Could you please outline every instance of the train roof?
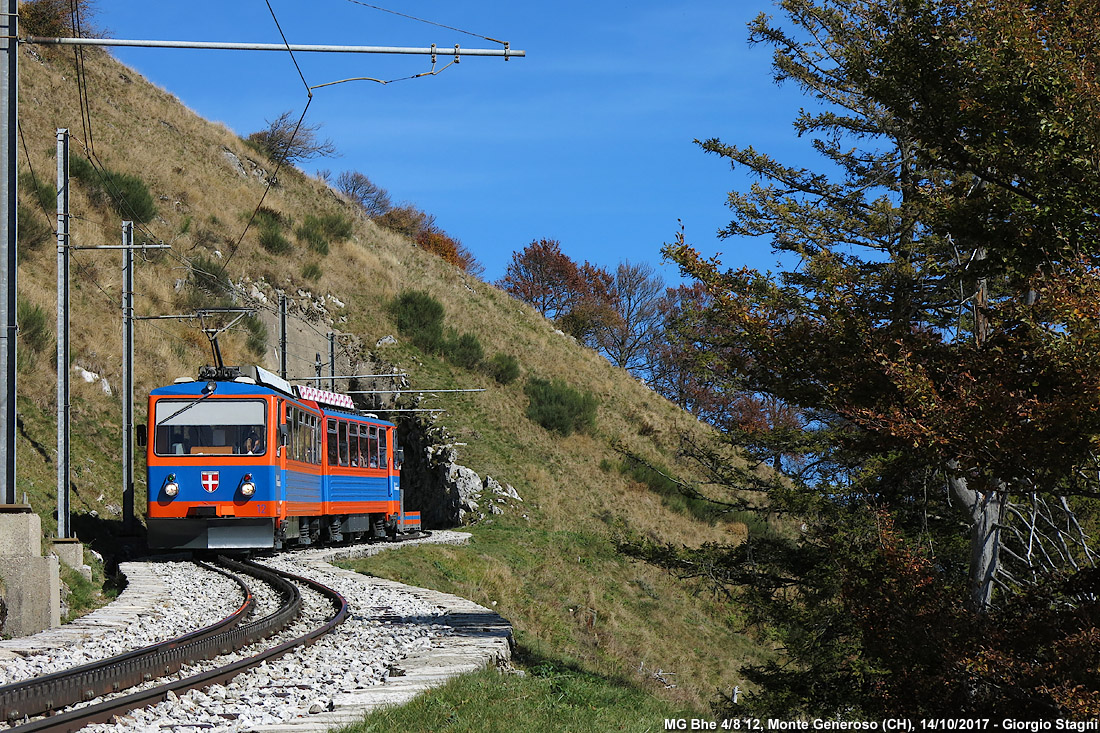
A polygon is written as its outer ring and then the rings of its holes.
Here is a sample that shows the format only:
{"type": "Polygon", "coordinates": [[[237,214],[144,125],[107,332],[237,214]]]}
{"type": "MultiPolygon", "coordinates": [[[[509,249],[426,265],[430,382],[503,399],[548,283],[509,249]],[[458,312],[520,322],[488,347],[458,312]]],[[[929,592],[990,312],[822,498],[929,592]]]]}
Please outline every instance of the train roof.
{"type": "MultiPolygon", "coordinates": [[[[367,415],[351,410],[319,403],[314,400],[291,394],[257,383],[247,377],[230,381],[213,380],[217,385],[214,396],[278,396],[288,398],[318,410],[327,416],[342,417],[388,425],[395,424],[371,415],[367,415]]],[[[210,382],[206,380],[178,381],[172,384],[156,388],[150,391],[150,397],[201,397],[205,394],[204,390],[210,382]]]]}

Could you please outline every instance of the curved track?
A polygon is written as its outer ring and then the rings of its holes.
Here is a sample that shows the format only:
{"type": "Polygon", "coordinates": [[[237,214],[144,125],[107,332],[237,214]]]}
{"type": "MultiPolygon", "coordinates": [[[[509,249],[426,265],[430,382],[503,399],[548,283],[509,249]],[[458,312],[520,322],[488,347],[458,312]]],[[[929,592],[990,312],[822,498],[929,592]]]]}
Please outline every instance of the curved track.
{"type": "Polygon", "coordinates": [[[0,710],[9,722],[48,713],[70,705],[129,688],[179,671],[183,665],[229,653],[277,633],[300,614],[302,600],[296,583],[304,584],[333,602],[334,612],[324,623],[305,634],[240,660],[206,672],[96,704],[59,713],[12,727],[11,731],[74,731],[90,723],[109,721],[113,716],[166,699],[169,694],[226,681],[245,669],[278,657],[329,632],[347,617],[347,604],[339,593],[311,580],[251,563],[219,558],[218,563],[228,570],[250,575],[274,586],[282,597],[282,604],[275,612],[255,621],[243,622],[254,606],[254,600],[241,579],[235,578],[245,591],[246,600],[237,611],[216,624],[168,641],[84,666],[0,688],[0,710]]]}

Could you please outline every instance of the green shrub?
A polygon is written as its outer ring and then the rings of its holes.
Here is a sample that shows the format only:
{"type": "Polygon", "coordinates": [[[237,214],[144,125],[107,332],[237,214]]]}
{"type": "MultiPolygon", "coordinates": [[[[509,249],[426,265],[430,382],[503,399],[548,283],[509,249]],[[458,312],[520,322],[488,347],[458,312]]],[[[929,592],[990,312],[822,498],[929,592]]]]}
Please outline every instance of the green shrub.
{"type": "Polygon", "coordinates": [[[302,277],[310,281],[316,281],[322,276],[322,271],[318,263],[311,262],[304,265],[301,272],[302,277]]]}
{"type": "Polygon", "coordinates": [[[188,302],[192,305],[199,306],[208,303],[211,298],[219,302],[228,302],[231,298],[233,288],[231,283],[220,263],[201,254],[191,258],[191,264],[190,287],[194,297],[188,302]]]}
{"type": "Polygon", "coordinates": [[[443,345],[444,339],[443,334],[444,306],[426,291],[403,290],[391,304],[391,312],[399,331],[410,339],[418,348],[428,353],[438,352],[443,345]]]}
{"type": "Polygon", "coordinates": [[[122,217],[140,224],[148,223],[156,216],[157,211],[153,197],[144,181],[133,175],[105,169],[97,170],[89,160],[80,156],[70,156],[70,175],[83,183],[93,201],[99,204],[108,204],[122,217]]]}
{"type": "Polygon", "coordinates": [[[259,243],[265,250],[273,254],[278,255],[286,254],[293,250],[293,246],[288,239],[282,234],[281,229],[273,227],[262,227],[259,232],[259,243]]]}
{"type": "Polygon", "coordinates": [[[157,212],[153,197],[144,181],[137,177],[126,173],[111,171],[104,171],[104,187],[115,211],[124,218],[131,219],[136,223],[147,223],[155,217],[157,212]]]}
{"type": "Polygon", "coordinates": [[[293,223],[292,219],[270,208],[261,206],[254,212],[248,212],[244,215],[245,221],[251,221],[251,226],[258,230],[258,237],[260,245],[271,254],[280,255],[287,254],[293,250],[293,246],[283,233],[284,227],[288,227],[293,223]]]}
{"type": "Polygon", "coordinates": [[[597,399],[590,392],[581,392],[558,380],[550,381],[537,378],[531,378],[524,389],[529,399],[529,404],[526,414],[528,418],[548,430],[567,436],[575,432],[590,432],[595,431],[597,399]]]}
{"type": "Polygon", "coordinates": [[[261,229],[268,228],[273,228],[280,231],[285,227],[291,226],[293,222],[291,218],[273,209],[267,207],[261,206],[254,212],[248,212],[245,216],[245,221],[251,220],[253,226],[261,229]]]}
{"type": "Polygon", "coordinates": [[[76,156],[70,155],[69,168],[70,176],[88,185],[93,185],[99,178],[98,173],[92,164],[87,158],[77,155],[76,156]]]}
{"type": "Polygon", "coordinates": [[[267,347],[268,331],[262,320],[254,315],[247,315],[242,321],[247,333],[247,347],[253,354],[260,355],[265,354],[267,347]]]}
{"type": "Polygon", "coordinates": [[[503,353],[496,353],[489,361],[484,364],[485,371],[499,383],[505,385],[512,383],[520,376],[520,368],[518,360],[515,356],[503,353]]]}
{"type": "Polygon", "coordinates": [[[19,184],[22,196],[48,214],[55,215],[57,202],[57,190],[54,182],[36,177],[27,172],[20,175],[19,184]]]}
{"type": "Polygon", "coordinates": [[[481,363],[484,357],[484,350],[478,338],[470,333],[465,333],[460,336],[449,338],[444,345],[444,354],[448,361],[460,367],[468,369],[476,369],[481,363]]]}
{"type": "Polygon", "coordinates": [[[317,218],[307,214],[303,223],[296,229],[295,233],[298,241],[304,243],[312,250],[323,255],[327,255],[329,251],[329,245],[324,232],[317,218]]]}
{"type": "Polygon", "coordinates": [[[55,232],[50,226],[42,213],[24,204],[20,203],[17,208],[17,229],[18,243],[21,249],[38,250],[49,241],[55,237],[55,232]]]}
{"type": "Polygon", "coordinates": [[[41,353],[56,346],[54,335],[49,325],[49,317],[45,309],[22,298],[18,298],[17,307],[18,336],[26,346],[36,353],[41,353]]]}
{"type": "Polygon", "coordinates": [[[713,503],[684,494],[679,485],[660,470],[628,457],[620,465],[620,473],[638,483],[644,485],[661,497],[665,506],[678,513],[692,516],[700,520],[713,524],[724,515],[721,507],[713,503]]]}
{"type": "Polygon", "coordinates": [[[315,218],[321,230],[329,239],[336,240],[344,240],[349,238],[353,235],[354,228],[352,220],[339,213],[325,214],[318,217],[307,217],[307,219],[311,218],[315,218]]]}

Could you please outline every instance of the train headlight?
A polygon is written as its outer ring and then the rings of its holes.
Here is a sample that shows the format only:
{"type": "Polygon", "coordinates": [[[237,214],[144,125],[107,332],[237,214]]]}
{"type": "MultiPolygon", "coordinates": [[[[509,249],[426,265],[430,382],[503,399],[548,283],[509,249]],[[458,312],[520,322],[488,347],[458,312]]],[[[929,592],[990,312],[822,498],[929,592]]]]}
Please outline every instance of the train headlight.
{"type": "Polygon", "coordinates": [[[174,474],[170,474],[166,479],[163,489],[166,496],[175,497],[179,491],[179,487],[174,474]]]}
{"type": "Polygon", "coordinates": [[[241,494],[246,497],[254,495],[256,488],[255,484],[252,480],[251,474],[245,474],[240,487],[241,494]]]}

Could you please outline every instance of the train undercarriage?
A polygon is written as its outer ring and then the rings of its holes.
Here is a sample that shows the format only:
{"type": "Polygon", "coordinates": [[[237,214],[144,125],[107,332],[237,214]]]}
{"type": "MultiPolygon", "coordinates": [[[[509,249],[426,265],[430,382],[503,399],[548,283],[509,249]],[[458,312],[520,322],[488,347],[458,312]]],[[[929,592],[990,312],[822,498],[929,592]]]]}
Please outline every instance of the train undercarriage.
{"type": "Polygon", "coordinates": [[[149,549],[210,550],[282,549],[301,547],[327,546],[370,541],[394,540],[420,532],[419,515],[407,515],[403,523],[401,515],[369,514],[289,517],[282,521],[267,518],[196,516],[168,519],[148,518],[149,549]]]}

